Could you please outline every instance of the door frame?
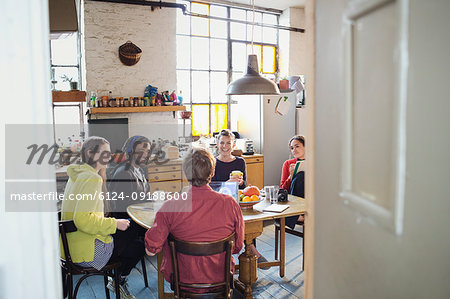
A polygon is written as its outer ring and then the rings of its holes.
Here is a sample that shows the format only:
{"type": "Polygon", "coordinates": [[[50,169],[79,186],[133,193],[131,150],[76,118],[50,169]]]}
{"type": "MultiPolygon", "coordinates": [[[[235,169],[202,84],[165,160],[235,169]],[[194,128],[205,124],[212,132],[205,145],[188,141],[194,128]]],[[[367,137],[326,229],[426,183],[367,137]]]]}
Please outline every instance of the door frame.
{"type": "Polygon", "coordinates": [[[314,179],[315,175],[315,134],[314,136],[315,129],[314,125],[315,121],[315,0],[306,0],[305,9],[307,54],[306,76],[308,79],[308,105],[306,105],[307,113],[307,134],[308,138],[307,145],[306,158],[308,162],[308,176],[306,180],[305,196],[308,200],[306,201],[305,226],[305,236],[304,240],[305,244],[304,248],[305,260],[304,270],[305,298],[310,299],[314,298],[314,225],[315,221],[314,212],[315,202],[314,193],[315,183],[314,179]]]}

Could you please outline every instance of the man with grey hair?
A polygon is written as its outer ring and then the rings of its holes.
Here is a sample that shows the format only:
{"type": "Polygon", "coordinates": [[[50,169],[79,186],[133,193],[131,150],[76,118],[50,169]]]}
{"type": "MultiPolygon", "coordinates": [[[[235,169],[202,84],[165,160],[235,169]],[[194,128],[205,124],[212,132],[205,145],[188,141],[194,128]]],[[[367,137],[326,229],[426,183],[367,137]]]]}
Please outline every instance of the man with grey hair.
{"type": "MultiPolygon", "coordinates": [[[[194,148],[188,152],[183,162],[183,170],[190,184],[187,194],[187,200],[179,201],[166,201],[156,215],[154,225],[146,233],[145,242],[147,254],[153,255],[160,251],[164,248],[164,256],[162,266],[162,271],[166,280],[170,283],[172,270],[172,262],[167,240],[169,234],[178,239],[186,241],[199,241],[206,242],[219,240],[235,232],[235,243],[233,254],[239,253],[243,246],[244,234],[244,223],[241,210],[237,202],[233,197],[213,191],[208,184],[214,174],[215,160],[211,153],[202,148],[194,148]]],[[[186,283],[215,283],[224,279],[223,267],[225,259],[225,254],[210,256],[194,256],[182,255],[178,256],[180,281],[186,283]]],[[[231,269],[234,269],[234,260],[231,269]]]]}

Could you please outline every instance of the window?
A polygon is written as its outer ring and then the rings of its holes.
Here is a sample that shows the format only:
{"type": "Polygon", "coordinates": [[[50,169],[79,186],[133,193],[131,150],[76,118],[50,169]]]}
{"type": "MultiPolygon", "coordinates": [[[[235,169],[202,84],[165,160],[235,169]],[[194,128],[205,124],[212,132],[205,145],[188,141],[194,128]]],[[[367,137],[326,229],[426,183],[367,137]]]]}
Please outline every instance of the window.
{"type": "MultiPolygon", "coordinates": [[[[69,81],[78,82],[78,89],[82,90],[81,73],[81,54],[81,48],[80,31],[73,34],[61,39],[50,40],[51,75],[52,85],[52,89],[66,91],[71,89],[69,81]]],[[[83,128],[80,124],[84,123],[83,116],[83,111],[84,103],[55,103],[53,106],[53,113],[54,133],[55,143],[59,140],[65,142],[68,136],[79,136],[83,135],[83,128]],[[72,124],[72,126],[62,126],[66,124],[72,124]]],[[[80,2],[81,1],[77,0],[78,11],[81,15],[80,2]]],[[[79,25],[81,18],[79,14],[79,25]]]]}
{"type": "MultiPolygon", "coordinates": [[[[248,54],[257,54],[261,74],[270,79],[276,79],[278,68],[277,54],[278,50],[278,30],[261,26],[252,26],[253,18],[253,12],[249,9],[234,8],[223,5],[215,5],[190,1],[177,1],[188,6],[191,13],[206,15],[211,18],[185,16],[179,9],[177,17],[177,75],[178,89],[182,91],[184,105],[193,112],[192,119],[192,136],[208,135],[226,128],[234,128],[230,117],[231,105],[233,98],[225,95],[227,84],[243,76],[246,69],[248,54]],[[243,22],[235,22],[229,20],[238,20],[243,22]],[[251,45],[253,39],[253,49],[251,45]]],[[[255,12],[254,19],[255,23],[278,25],[278,15],[270,13],[255,12]]]]}
{"type": "Polygon", "coordinates": [[[50,40],[51,61],[52,79],[56,90],[70,90],[69,82],[64,79],[69,78],[75,82],[80,82],[79,68],[78,33],[75,33],[63,39],[50,40]]]}

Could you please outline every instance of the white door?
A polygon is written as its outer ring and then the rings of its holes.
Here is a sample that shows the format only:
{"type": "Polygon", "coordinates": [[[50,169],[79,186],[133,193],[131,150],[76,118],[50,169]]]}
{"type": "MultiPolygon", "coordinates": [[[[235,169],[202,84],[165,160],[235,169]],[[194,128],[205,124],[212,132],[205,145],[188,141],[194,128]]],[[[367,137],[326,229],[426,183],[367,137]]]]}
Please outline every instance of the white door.
{"type": "Polygon", "coordinates": [[[314,298],[450,298],[450,104],[448,82],[450,66],[450,17],[450,0],[377,0],[355,1],[337,0],[331,1],[315,0],[315,51],[316,57],[314,130],[315,144],[314,207],[314,298]]]}
{"type": "Polygon", "coordinates": [[[62,287],[59,260],[59,238],[56,212],[47,212],[48,203],[56,208],[56,204],[44,200],[20,201],[21,209],[11,209],[9,204],[14,203],[7,195],[14,185],[22,194],[31,195],[30,189],[37,195],[48,194],[41,191],[56,190],[54,178],[54,167],[45,162],[39,167],[36,162],[29,165],[25,163],[27,155],[20,155],[28,151],[26,147],[33,144],[52,144],[50,77],[48,1],[34,0],[18,2],[14,0],[1,0],[0,5],[0,34],[2,42],[0,49],[0,81],[2,100],[1,113],[0,186],[0,298],[5,299],[15,298],[19,299],[36,298],[56,299],[62,297],[62,287]],[[28,137],[18,133],[24,131],[28,133],[28,137]]]}

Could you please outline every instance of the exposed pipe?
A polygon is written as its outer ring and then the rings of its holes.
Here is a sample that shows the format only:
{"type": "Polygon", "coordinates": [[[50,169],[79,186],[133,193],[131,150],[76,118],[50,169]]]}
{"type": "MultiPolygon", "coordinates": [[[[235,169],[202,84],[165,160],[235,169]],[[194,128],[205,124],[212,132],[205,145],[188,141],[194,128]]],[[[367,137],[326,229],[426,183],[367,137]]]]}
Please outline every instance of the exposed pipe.
{"type": "Polygon", "coordinates": [[[165,2],[159,1],[151,1],[131,0],[90,0],[88,1],[101,2],[106,2],[123,4],[140,5],[155,7],[161,7],[159,8],[165,7],[174,8],[178,8],[182,9],[184,15],[185,13],[186,15],[186,5],[182,4],[165,2]]]}
{"type": "Polygon", "coordinates": [[[171,3],[159,1],[152,1],[130,0],[88,0],[95,2],[104,2],[124,4],[139,5],[155,7],[159,7],[180,8],[184,15],[204,18],[218,20],[233,22],[252,25],[265,27],[277,29],[304,33],[306,29],[285,26],[259,23],[255,23],[244,21],[224,18],[211,16],[188,12],[186,5],[182,4],[175,3],[171,3]]]}
{"type": "Polygon", "coordinates": [[[226,21],[251,25],[266,27],[276,29],[285,30],[303,33],[305,32],[305,29],[278,25],[259,23],[255,23],[246,21],[230,19],[225,18],[206,15],[188,12],[186,12],[185,15],[210,19],[217,20],[226,21]]]}
{"type": "MultiPolygon", "coordinates": [[[[233,1],[223,0],[195,0],[195,2],[217,5],[222,5],[224,6],[236,8],[253,9],[253,6],[248,4],[238,3],[233,1]]],[[[274,14],[281,15],[283,12],[283,10],[262,7],[258,6],[254,6],[255,11],[260,12],[272,13],[274,14]]]]}

